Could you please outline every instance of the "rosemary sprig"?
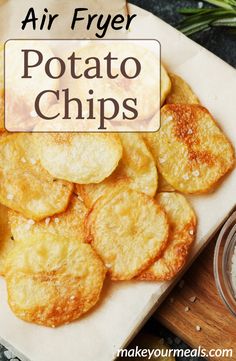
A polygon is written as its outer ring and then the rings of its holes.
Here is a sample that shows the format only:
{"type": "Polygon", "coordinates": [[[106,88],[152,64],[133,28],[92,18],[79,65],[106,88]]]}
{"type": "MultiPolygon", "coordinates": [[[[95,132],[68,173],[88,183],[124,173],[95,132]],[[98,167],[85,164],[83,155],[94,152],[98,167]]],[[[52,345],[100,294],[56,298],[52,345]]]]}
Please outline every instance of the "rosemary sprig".
{"type": "Polygon", "coordinates": [[[193,8],[184,8],[177,10],[182,14],[186,16],[186,17],[180,24],[178,28],[187,35],[191,35],[197,32],[210,29],[212,27],[225,27],[231,30],[231,33],[235,34],[236,22],[236,0],[203,0],[204,2],[215,6],[216,7],[193,8]]]}

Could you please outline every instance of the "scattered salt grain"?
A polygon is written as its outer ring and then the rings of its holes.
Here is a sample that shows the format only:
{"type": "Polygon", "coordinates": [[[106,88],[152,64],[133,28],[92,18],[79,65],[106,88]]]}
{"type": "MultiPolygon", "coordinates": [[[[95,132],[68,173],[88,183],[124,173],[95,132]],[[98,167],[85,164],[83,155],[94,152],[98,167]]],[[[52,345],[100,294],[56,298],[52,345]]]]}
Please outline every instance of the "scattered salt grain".
{"type": "Polygon", "coordinates": [[[35,221],[31,219],[30,218],[27,222],[26,226],[25,224],[25,229],[28,230],[32,227],[31,226],[35,224],[35,221]]]}
{"type": "Polygon", "coordinates": [[[196,170],[192,172],[192,175],[196,177],[198,177],[200,174],[201,173],[197,170],[196,170]]]}
{"type": "Polygon", "coordinates": [[[196,327],[196,331],[199,332],[201,331],[201,328],[198,324],[196,327]]]}
{"type": "Polygon", "coordinates": [[[191,235],[195,234],[194,233],[194,232],[191,228],[189,231],[190,236],[191,235]]]}
{"type": "Polygon", "coordinates": [[[106,268],[111,268],[113,266],[110,264],[106,264],[106,266],[105,264],[106,268]]]}
{"type": "Polygon", "coordinates": [[[190,296],[189,300],[192,304],[193,303],[196,301],[197,297],[195,296],[191,297],[190,296]]]}
{"type": "Polygon", "coordinates": [[[185,312],[189,312],[190,310],[191,309],[187,306],[186,308],[185,306],[185,312]]]}
{"type": "Polygon", "coordinates": [[[83,200],[80,195],[77,195],[78,200],[82,202],[83,202],[83,200]]]}
{"type": "Polygon", "coordinates": [[[185,180],[188,180],[189,178],[188,174],[185,174],[181,177],[185,180]]]}
{"type": "Polygon", "coordinates": [[[159,158],[159,163],[162,164],[165,162],[166,162],[167,158],[167,156],[166,156],[159,158]]]}
{"type": "Polygon", "coordinates": [[[74,300],[75,298],[75,296],[73,294],[70,298],[70,300],[74,300]]]}
{"type": "Polygon", "coordinates": [[[189,129],[187,133],[187,134],[191,135],[189,134],[193,134],[193,130],[191,129],[189,129]]]}
{"type": "Polygon", "coordinates": [[[32,165],[35,165],[36,164],[36,160],[32,158],[31,157],[30,161],[32,165]]]}
{"type": "Polygon", "coordinates": [[[59,223],[59,218],[56,217],[54,220],[55,223],[59,223]]]}
{"type": "Polygon", "coordinates": [[[45,220],[45,224],[48,225],[50,222],[50,217],[47,217],[45,220]]]}
{"type": "Polygon", "coordinates": [[[13,199],[13,195],[12,194],[8,194],[7,197],[8,200],[12,200],[13,199]]]}

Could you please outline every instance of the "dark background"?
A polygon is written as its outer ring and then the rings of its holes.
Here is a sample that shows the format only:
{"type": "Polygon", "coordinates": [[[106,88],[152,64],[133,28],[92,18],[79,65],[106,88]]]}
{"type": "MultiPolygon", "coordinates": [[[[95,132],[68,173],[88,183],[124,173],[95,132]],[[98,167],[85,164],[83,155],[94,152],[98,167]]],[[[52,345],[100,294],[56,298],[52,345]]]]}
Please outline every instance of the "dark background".
{"type": "MultiPolygon", "coordinates": [[[[236,35],[227,34],[224,30],[218,28],[196,34],[191,37],[195,41],[208,49],[233,66],[236,67],[236,35]]],[[[178,14],[177,9],[183,7],[198,7],[198,1],[194,0],[130,0],[130,2],[153,13],[168,23],[175,27],[176,27],[183,17],[184,16],[178,14]]],[[[164,338],[166,343],[170,345],[173,348],[189,348],[180,339],[164,328],[151,318],[147,323],[141,332],[141,335],[150,333],[153,335],[164,338]]],[[[19,361],[6,348],[0,345],[0,361],[19,361]]],[[[185,358],[180,361],[190,361],[197,360],[196,358],[185,358]]],[[[87,360],[79,360],[83,361],[87,360]]]]}

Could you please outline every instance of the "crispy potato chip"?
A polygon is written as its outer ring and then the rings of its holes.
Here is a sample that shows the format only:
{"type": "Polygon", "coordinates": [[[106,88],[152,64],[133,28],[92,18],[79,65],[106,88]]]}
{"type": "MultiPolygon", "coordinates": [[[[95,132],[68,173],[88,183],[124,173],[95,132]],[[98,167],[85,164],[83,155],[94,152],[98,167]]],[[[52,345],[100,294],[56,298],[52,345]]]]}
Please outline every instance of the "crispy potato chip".
{"type": "Polygon", "coordinates": [[[0,131],[4,130],[4,45],[1,41],[0,44],[0,131]]]}
{"type": "Polygon", "coordinates": [[[164,66],[162,64],[161,67],[161,104],[162,106],[171,90],[172,84],[169,76],[164,66]]]}
{"type": "Polygon", "coordinates": [[[37,152],[34,147],[34,143],[31,134],[14,134],[7,136],[0,136],[0,199],[1,203],[10,208],[21,213],[26,217],[38,220],[61,212],[65,210],[69,202],[73,189],[73,184],[63,181],[54,179],[41,165],[38,159],[37,152]]]}
{"type": "MultiPolygon", "coordinates": [[[[12,42],[5,48],[7,62],[7,66],[5,69],[7,93],[6,91],[7,102],[12,100],[8,98],[8,91],[13,99],[20,94],[25,105],[29,112],[34,110],[34,106],[35,100],[39,93],[48,89],[57,91],[59,84],[59,79],[43,75],[43,68],[39,66],[31,66],[29,76],[34,79],[34,83],[30,82],[28,78],[19,77],[19,69],[24,69],[25,62],[24,57],[19,55],[24,47],[27,49],[35,49],[43,54],[43,59],[49,59],[55,57],[50,47],[46,42],[35,40],[27,40],[24,44],[23,40],[12,42]]],[[[51,93],[46,93],[40,108],[46,110],[50,104],[55,98],[51,93]]],[[[51,62],[50,67],[50,71],[55,74],[58,74],[59,66],[57,62],[51,62]]],[[[29,57],[29,63],[33,64],[37,63],[38,57],[32,54],[29,57]]],[[[28,112],[20,115],[25,117],[28,112]]]]}
{"type": "Polygon", "coordinates": [[[106,179],[102,182],[97,184],[79,185],[77,190],[82,196],[88,208],[91,208],[97,199],[113,188],[117,182],[129,184],[131,189],[142,192],[150,196],[154,196],[156,192],[158,179],[156,166],[153,158],[147,147],[139,134],[133,133],[121,133],[120,136],[123,148],[123,155],[116,170],[106,179]]]}
{"type": "Polygon", "coordinates": [[[168,95],[166,99],[166,104],[200,104],[199,100],[192,90],[190,86],[181,77],[177,75],[172,73],[172,75],[170,72],[169,76],[171,81],[172,86],[171,87],[171,91],[168,95]]]}
{"type": "Polygon", "coordinates": [[[14,246],[14,242],[8,222],[8,209],[4,206],[0,204],[0,275],[4,275],[5,273],[5,262],[8,254],[13,247],[14,246]]]}
{"type": "Polygon", "coordinates": [[[0,132],[4,131],[4,90],[2,89],[0,89],[0,132]]]}
{"type": "Polygon", "coordinates": [[[102,197],[96,202],[88,217],[87,223],[88,235],[88,241],[99,255],[102,259],[107,268],[112,280],[129,280],[138,275],[154,261],[158,258],[167,245],[168,233],[168,225],[166,215],[153,199],[143,194],[137,192],[125,187],[113,192],[109,195],[102,197]]]}
{"type": "MultiPolygon", "coordinates": [[[[86,104],[89,92],[92,88],[97,98],[110,99],[112,93],[112,98],[116,99],[119,104],[123,104],[125,98],[136,98],[139,100],[138,105],[139,120],[147,119],[153,116],[158,109],[159,105],[157,100],[159,96],[158,67],[158,59],[153,51],[137,44],[128,42],[124,43],[118,42],[99,45],[93,44],[82,47],[76,52],[76,56],[85,59],[89,58],[93,59],[96,53],[96,58],[100,60],[100,74],[102,74],[102,78],[95,77],[88,79],[84,76],[77,81],[72,79],[70,86],[70,91],[73,96],[80,94],[80,99],[86,104]],[[141,60],[141,64],[142,70],[137,77],[129,78],[123,76],[119,70],[120,64],[123,59],[132,57],[141,60]],[[107,63],[103,60],[110,52],[114,58],[116,58],[120,60],[111,62],[111,74],[120,74],[115,78],[108,77],[107,73],[107,63]]],[[[161,90],[161,98],[163,102],[169,89],[170,80],[167,73],[164,68],[160,69],[162,73],[161,80],[162,85],[161,90]]],[[[88,65],[94,65],[91,60],[90,63],[85,62],[77,66],[76,72],[82,74],[88,69],[88,65]]],[[[134,73],[135,67],[132,61],[126,62],[125,71],[131,77],[134,73]]],[[[106,102],[106,117],[112,117],[114,114],[114,104],[106,102]]],[[[97,107],[96,112],[100,114],[100,106],[98,102],[97,104],[93,105],[97,107]]],[[[89,76],[95,73],[95,70],[88,72],[89,76]]]]}
{"type": "Polygon", "coordinates": [[[192,208],[183,195],[176,193],[159,193],[156,197],[157,202],[162,206],[167,215],[170,227],[169,238],[169,242],[160,259],[159,259],[150,267],[137,277],[142,280],[149,280],[164,281],[172,279],[182,268],[186,261],[190,247],[195,237],[196,225],[196,217],[192,208]]]}
{"type": "Polygon", "coordinates": [[[161,129],[157,132],[144,135],[149,147],[157,162],[158,169],[168,183],[178,190],[184,193],[202,193],[213,190],[223,176],[232,169],[235,163],[234,149],[228,139],[219,128],[207,109],[199,105],[185,105],[167,104],[162,109],[162,124],[161,129]]]}
{"type": "Polygon", "coordinates": [[[1,40],[0,43],[0,90],[4,90],[4,44],[1,40]]]}
{"type": "Polygon", "coordinates": [[[158,182],[156,165],[154,160],[145,143],[139,134],[131,133],[121,133],[120,136],[123,147],[123,156],[121,160],[119,165],[119,169],[121,174],[123,173],[124,177],[128,177],[131,181],[130,187],[134,190],[145,193],[150,196],[154,196],[156,192],[158,182]]]}
{"type": "Polygon", "coordinates": [[[87,208],[90,209],[99,198],[106,194],[110,193],[114,190],[116,191],[117,187],[124,186],[126,185],[129,186],[131,182],[128,178],[120,177],[119,171],[118,169],[111,173],[113,174],[100,183],[96,184],[81,185],[77,184],[75,186],[75,191],[78,196],[83,200],[87,208]]]}
{"type": "Polygon", "coordinates": [[[87,214],[87,209],[84,204],[77,196],[73,195],[69,205],[65,211],[59,214],[45,219],[38,222],[33,222],[14,211],[10,210],[9,213],[9,221],[12,233],[15,241],[28,242],[32,240],[36,240],[44,235],[51,234],[69,239],[73,238],[81,242],[85,241],[85,233],[84,224],[85,218],[87,214]]]}
{"type": "Polygon", "coordinates": [[[17,242],[13,250],[8,256],[6,264],[6,278],[7,284],[9,305],[16,316],[26,321],[36,323],[41,325],[54,327],[77,319],[83,314],[96,304],[99,298],[106,272],[103,263],[92,249],[90,245],[84,244],[77,240],[62,238],[48,234],[48,236],[44,236],[36,242],[26,243],[17,242]]]}
{"type": "Polygon", "coordinates": [[[64,133],[62,134],[56,133],[46,134],[34,134],[35,139],[38,146],[40,159],[43,166],[52,176],[73,182],[83,184],[100,182],[111,174],[115,170],[122,155],[122,147],[119,136],[115,134],[100,134],[90,133],[84,134],[80,133],[76,134],[70,133],[64,133]]]}

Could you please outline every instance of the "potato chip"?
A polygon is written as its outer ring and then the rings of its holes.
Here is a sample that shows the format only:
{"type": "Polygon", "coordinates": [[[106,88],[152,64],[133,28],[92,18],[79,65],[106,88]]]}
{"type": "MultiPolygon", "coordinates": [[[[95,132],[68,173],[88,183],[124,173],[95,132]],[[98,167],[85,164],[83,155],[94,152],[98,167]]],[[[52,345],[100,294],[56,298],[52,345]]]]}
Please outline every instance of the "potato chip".
{"type": "MultiPolygon", "coordinates": [[[[76,52],[76,56],[83,59],[94,58],[94,53],[100,64],[99,69],[101,76],[88,79],[84,76],[78,80],[72,80],[70,86],[71,95],[76,96],[80,95],[80,99],[86,104],[89,92],[92,89],[97,98],[107,99],[112,98],[116,100],[119,105],[123,104],[124,99],[131,98],[138,99],[138,106],[139,120],[147,119],[153,116],[159,107],[158,98],[163,102],[170,88],[170,80],[163,66],[161,69],[161,97],[159,88],[158,59],[153,52],[148,49],[131,42],[124,43],[118,42],[99,45],[94,44],[82,47],[76,52]],[[135,70],[135,66],[133,61],[126,62],[125,69],[130,78],[123,76],[120,70],[120,62],[126,58],[134,58],[140,60],[142,70],[138,76],[131,78],[135,70]],[[112,57],[120,60],[111,62],[111,74],[120,74],[115,78],[108,77],[107,73],[107,63],[103,59],[111,52],[112,57]]],[[[76,73],[83,74],[92,64],[95,70],[94,62],[91,61],[89,67],[87,62],[83,62],[77,65],[76,69],[76,73]]],[[[114,104],[106,104],[106,116],[111,117],[114,113],[114,104]]],[[[98,102],[96,112],[100,113],[99,103],[98,102]]]]}
{"type": "Polygon", "coordinates": [[[153,199],[142,193],[139,193],[126,187],[124,187],[109,195],[101,197],[95,204],[89,214],[87,222],[88,240],[103,261],[107,268],[112,280],[129,280],[136,276],[155,261],[160,255],[167,245],[168,233],[168,225],[166,215],[153,199]]]}
{"type": "Polygon", "coordinates": [[[102,196],[112,192],[112,191],[117,189],[117,187],[123,186],[127,185],[128,187],[131,183],[130,179],[122,177],[119,173],[119,168],[112,173],[113,174],[100,183],[96,184],[92,184],[82,185],[76,184],[75,187],[75,191],[78,196],[83,200],[87,208],[90,209],[98,199],[102,196]]]}
{"type": "Polygon", "coordinates": [[[69,181],[82,184],[93,183],[98,183],[110,175],[115,170],[122,155],[122,147],[119,136],[115,134],[67,133],[50,133],[46,134],[34,134],[35,139],[39,149],[39,154],[42,165],[52,176],[69,181]]]}
{"type": "Polygon", "coordinates": [[[190,247],[195,238],[196,226],[196,217],[192,208],[183,195],[176,193],[167,193],[158,193],[156,197],[157,202],[162,206],[167,215],[170,227],[169,236],[169,242],[161,257],[150,267],[137,277],[142,280],[161,281],[170,280],[181,270],[185,263],[189,252],[190,247]]]}
{"type": "Polygon", "coordinates": [[[212,191],[225,174],[233,168],[235,161],[234,150],[231,144],[227,138],[219,128],[207,109],[199,105],[187,105],[167,104],[162,109],[162,125],[160,131],[144,135],[145,138],[157,162],[158,169],[168,183],[176,189],[184,193],[203,193],[208,191],[212,191]]]}
{"type": "Polygon", "coordinates": [[[5,264],[6,258],[8,254],[13,247],[14,246],[14,242],[8,222],[8,209],[4,206],[0,204],[0,275],[4,275],[5,273],[5,264]]]}
{"type": "Polygon", "coordinates": [[[115,172],[101,183],[95,184],[90,184],[82,186],[78,185],[78,193],[82,192],[81,194],[88,208],[92,206],[98,198],[113,188],[117,182],[129,184],[131,189],[142,192],[150,196],[154,196],[156,192],[158,179],[156,166],[153,158],[147,147],[139,134],[133,133],[121,133],[120,136],[123,148],[123,155],[115,172]]]}
{"type": "Polygon", "coordinates": [[[164,66],[162,64],[161,66],[161,100],[161,104],[162,106],[166,99],[166,98],[170,92],[172,86],[170,78],[164,66]]]}
{"type": "Polygon", "coordinates": [[[4,90],[2,89],[0,89],[0,132],[4,131],[4,90]]]}
{"type": "Polygon", "coordinates": [[[9,305],[16,316],[26,321],[46,326],[54,327],[77,319],[95,305],[99,299],[103,284],[106,272],[103,263],[92,249],[90,245],[84,244],[77,240],[62,238],[48,234],[37,239],[37,242],[25,243],[17,242],[13,250],[8,256],[6,264],[6,278],[7,284],[9,305]]]}
{"type": "Polygon", "coordinates": [[[0,131],[4,130],[4,45],[1,41],[0,44],[0,131]]]}
{"type": "MultiPolygon", "coordinates": [[[[5,50],[7,62],[7,67],[5,68],[6,84],[7,91],[6,95],[8,99],[8,92],[13,99],[20,94],[27,109],[29,107],[29,113],[34,110],[34,106],[35,100],[39,93],[48,89],[53,91],[58,89],[60,80],[43,74],[44,70],[43,66],[30,66],[29,76],[33,78],[33,83],[27,78],[19,75],[19,69],[24,69],[25,63],[25,58],[22,53],[22,49],[31,49],[36,50],[42,53],[44,59],[49,59],[55,57],[50,47],[46,42],[35,40],[28,40],[24,43],[23,38],[22,40],[9,43],[6,47],[5,50]]],[[[47,109],[51,102],[55,97],[50,93],[46,93],[44,96],[43,101],[41,105],[41,109],[47,109]]],[[[51,62],[50,67],[51,74],[58,74],[60,68],[57,62],[51,62]]],[[[29,64],[33,62],[34,65],[38,60],[38,56],[34,54],[29,54],[29,64]]],[[[6,101],[10,102],[10,98],[6,101]]],[[[28,112],[23,115],[29,114],[28,112]]]]}
{"type": "Polygon", "coordinates": [[[1,40],[0,43],[0,90],[4,90],[4,44],[1,40]]]}
{"type": "Polygon", "coordinates": [[[84,223],[87,212],[87,209],[82,201],[75,195],[73,195],[69,205],[65,211],[59,214],[34,223],[28,219],[16,212],[11,210],[9,212],[9,221],[12,233],[15,241],[29,242],[45,235],[50,234],[67,238],[74,238],[82,242],[85,241],[85,234],[84,223]]]}
{"type": "Polygon", "coordinates": [[[15,134],[7,136],[0,136],[0,199],[1,203],[10,208],[21,213],[25,216],[34,220],[39,220],[44,218],[61,212],[65,210],[69,202],[73,189],[73,185],[67,182],[55,179],[42,167],[39,161],[31,134],[15,134]]]}
{"type": "Polygon", "coordinates": [[[171,87],[171,91],[168,95],[166,99],[166,104],[200,104],[199,100],[192,90],[190,86],[181,77],[177,75],[172,73],[173,74],[169,74],[172,86],[171,87]]]}

